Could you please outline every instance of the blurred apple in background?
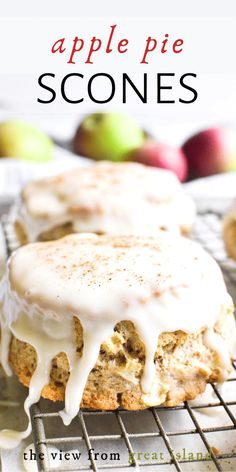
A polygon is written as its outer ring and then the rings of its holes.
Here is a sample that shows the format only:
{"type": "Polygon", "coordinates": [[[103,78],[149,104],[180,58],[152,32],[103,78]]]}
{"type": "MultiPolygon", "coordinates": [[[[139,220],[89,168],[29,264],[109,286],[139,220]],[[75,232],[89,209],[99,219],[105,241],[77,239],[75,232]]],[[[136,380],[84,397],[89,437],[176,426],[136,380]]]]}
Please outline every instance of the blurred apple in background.
{"type": "Polygon", "coordinates": [[[146,165],[151,166],[167,169],[173,171],[179,179],[180,181],[184,181],[186,178],[188,170],[187,169],[187,164],[185,156],[181,149],[175,148],[166,144],[153,141],[147,141],[140,147],[132,151],[126,156],[127,160],[135,161],[146,165]]]}
{"type": "Polygon", "coordinates": [[[212,128],[199,132],[186,141],[183,146],[182,149],[186,156],[188,162],[190,173],[190,177],[202,177],[229,171],[236,171],[236,133],[234,130],[225,128],[212,128]]]}
{"type": "Polygon", "coordinates": [[[8,121],[0,123],[0,157],[12,157],[34,162],[44,162],[52,160],[54,147],[53,143],[49,137],[37,128],[27,123],[19,121],[8,121]]]}
{"type": "Polygon", "coordinates": [[[145,141],[145,135],[134,119],[126,115],[117,113],[93,113],[95,114],[88,115],[82,122],[77,130],[73,140],[73,148],[76,153],[97,160],[102,160],[121,161],[128,152],[133,149],[140,146],[145,141]]]}

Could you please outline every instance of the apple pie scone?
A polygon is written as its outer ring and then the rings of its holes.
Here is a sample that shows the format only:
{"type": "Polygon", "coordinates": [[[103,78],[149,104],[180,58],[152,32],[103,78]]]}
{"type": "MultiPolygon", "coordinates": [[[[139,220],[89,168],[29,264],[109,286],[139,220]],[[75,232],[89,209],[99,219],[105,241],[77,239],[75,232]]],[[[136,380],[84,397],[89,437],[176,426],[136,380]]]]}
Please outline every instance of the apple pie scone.
{"type": "Polygon", "coordinates": [[[222,382],[227,379],[231,371],[231,355],[236,336],[232,299],[227,292],[221,271],[216,262],[196,243],[170,232],[160,232],[156,237],[112,236],[101,236],[93,234],[78,234],[67,236],[56,241],[32,243],[19,248],[11,257],[8,270],[0,286],[2,341],[3,349],[1,362],[7,372],[11,367],[23,384],[29,387],[29,396],[26,402],[27,408],[41,396],[53,400],[65,400],[65,408],[59,413],[68,425],[81,407],[112,410],[120,406],[126,409],[144,409],[152,405],[174,406],[185,400],[193,399],[205,389],[207,382],[222,382]]]}
{"type": "Polygon", "coordinates": [[[90,166],[80,167],[62,175],[30,183],[23,189],[20,200],[14,210],[15,227],[20,244],[37,241],[53,240],[71,233],[92,232],[98,234],[107,234],[118,235],[122,234],[141,235],[155,235],[159,229],[167,229],[177,231],[186,234],[191,230],[195,214],[194,202],[184,193],[183,189],[176,176],[170,171],[148,167],[135,163],[123,163],[101,162],[90,166]]]}

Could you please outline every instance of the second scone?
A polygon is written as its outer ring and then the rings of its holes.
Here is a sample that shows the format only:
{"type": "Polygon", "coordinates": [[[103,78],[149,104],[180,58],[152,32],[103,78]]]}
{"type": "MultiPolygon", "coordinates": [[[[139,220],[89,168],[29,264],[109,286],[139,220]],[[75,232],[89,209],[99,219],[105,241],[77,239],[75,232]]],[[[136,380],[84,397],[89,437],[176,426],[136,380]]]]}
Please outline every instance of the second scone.
{"type": "Polygon", "coordinates": [[[14,209],[15,226],[20,244],[30,242],[56,239],[70,233],[92,232],[97,234],[130,235],[155,235],[159,229],[168,229],[181,232],[185,234],[191,230],[195,214],[194,203],[184,192],[182,187],[175,175],[170,171],[148,167],[135,163],[121,163],[102,162],[84,167],[79,167],[62,175],[30,183],[23,189],[20,200],[14,209]]]}

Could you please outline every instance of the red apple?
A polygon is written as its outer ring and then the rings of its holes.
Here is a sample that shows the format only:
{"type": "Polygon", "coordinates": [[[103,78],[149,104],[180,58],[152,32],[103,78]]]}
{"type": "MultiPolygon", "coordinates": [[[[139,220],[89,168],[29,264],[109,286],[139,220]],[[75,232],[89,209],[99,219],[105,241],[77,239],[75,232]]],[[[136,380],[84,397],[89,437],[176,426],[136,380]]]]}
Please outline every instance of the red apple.
{"type": "Polygon", "coordinates": [[[219,128],[211,128],[196,134],[186,141],[182,148],[182,149],[186,156],[188,162],[190,173],[192,177],[203,177],[223,172],[236,170],[236,133],[233,129],[219,128]]]}
{"type": "Polygon", "coordinates": [[[126,160],[131,160],[150,166],[162,168],[170,170],[174,172],[180,181],[185,181],[187,174],[187,163],[184,154],[181,149],[175,148],[166,144],[153,141],[146,141],[141,147],[137,148],[129,153],[126,160]]]}

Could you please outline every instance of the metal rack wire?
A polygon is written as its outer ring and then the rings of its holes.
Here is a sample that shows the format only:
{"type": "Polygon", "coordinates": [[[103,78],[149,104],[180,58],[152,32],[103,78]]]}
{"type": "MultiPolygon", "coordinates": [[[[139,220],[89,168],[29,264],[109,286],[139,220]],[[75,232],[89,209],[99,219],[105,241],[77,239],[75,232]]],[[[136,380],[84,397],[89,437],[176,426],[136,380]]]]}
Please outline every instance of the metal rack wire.
{"type": "MultiPolygon", "coordinates": [[[[89,470],[97,471],[108,470],[127,470],[130,466],[132,470],[169,471],[176,471],[194,470],[198,471],[213,470],[219,471],[236,470],[236,451],[233,447],[236,441],[236,365],[234,361],[232,375],[226,383],[233,397],[226,395],[215,384],[209,384],[207,401],[201,397],[193,402],[186,402],[176,407],[158,407],[138,412],[119,410],[112,412],[93,411],[85,410],[81,411],[68,428],[64,426],[58,414],[58,404],[53,405],[49,402],[42,400],[31,408],[31,415],[38,468],[40,472],[51,472],[55,470],[62,472],[89,470]],[[69,453],[71,459],[71,450],[80,452],[84,459],[69,461],[67,465],[65,461],[55,468],[50,459],[55,446],[65,460],[65,455],[69,453]],[[208,411],[220,411],[224,417],[224,421],[206,427],[199,412],[208,411]],[[198,453],[181,453],[179,457],[175,452],[179,444],[184,445],[189,438],[202,452],[198,453]],[[225,447],[224,440],[228,437],[229,447],[225,447]],[[155,451],[164,451],[161,457],[155,451]],[[112,458],[108,451],[114,451],[112,458]],[[184,422],[180,420],[184,415],[184,422]]],[[[198,217],[194,228],[193,238],[201,243],[213,256],[220,264],[230,293],[236,302],[236,264],[227,258],[224,249],[221,236],[221,215],[215,212],[202,212],[198,217]]],[[[8,247],[16,248],[16,240],[9,240],[8,221],[4,223],[8,247]]],[[[215,420],[220,420],[216,415],[215,420]]]]}

